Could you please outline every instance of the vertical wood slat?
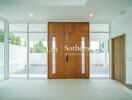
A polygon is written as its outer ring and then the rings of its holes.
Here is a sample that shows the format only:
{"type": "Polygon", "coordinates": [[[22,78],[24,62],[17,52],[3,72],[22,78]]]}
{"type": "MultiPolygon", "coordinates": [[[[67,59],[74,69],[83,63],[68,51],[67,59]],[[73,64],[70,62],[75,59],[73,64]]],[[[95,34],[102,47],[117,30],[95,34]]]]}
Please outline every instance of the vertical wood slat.
{"type": "MultiPolygon", "coordinates": [[[[89,56],[89,50],[85,50],[85,77],[88,78],[89,78],[89,73],[90,75],[89,70],[90,63],[89,56]]],[[[89,47],[89,41],[88,43],[89,37],[85,37],[85,46],[88,47],[89,47]]]]}

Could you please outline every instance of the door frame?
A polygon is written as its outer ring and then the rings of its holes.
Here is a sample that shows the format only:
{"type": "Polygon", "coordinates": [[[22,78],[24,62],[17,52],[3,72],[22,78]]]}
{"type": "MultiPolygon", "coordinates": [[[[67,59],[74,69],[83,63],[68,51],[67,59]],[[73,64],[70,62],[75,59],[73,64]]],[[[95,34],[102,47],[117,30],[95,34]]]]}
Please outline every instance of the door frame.
{"type": "Polygon", "coordinates": [[[124,80],[123,84],[126,84],[126,33],[121,33],[121,34],[114,36],[111,37],[111,77],[114,81],[115,80],[114,77],[114,58],[113,60],[114,56],[114,52],[113,54],[114,50],[113,52],[114,48],[113,50],[114,46],[113,48],[114,45],[113,44],[115,39],[116,39],[123,36],[124,38],[124,80]]]}

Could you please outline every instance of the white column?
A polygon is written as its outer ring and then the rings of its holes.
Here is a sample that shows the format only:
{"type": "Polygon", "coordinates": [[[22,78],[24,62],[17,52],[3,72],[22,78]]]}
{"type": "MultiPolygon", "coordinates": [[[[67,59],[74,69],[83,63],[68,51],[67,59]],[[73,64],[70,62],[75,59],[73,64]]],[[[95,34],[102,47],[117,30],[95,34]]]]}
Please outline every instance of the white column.
{"type": "Polygon", "coordinates": [[[29,65],[30,67],[29,60],[29,52],[30,54],[29,49],[29,23],[27,23],[27,79],[29,79],[29,65]]]}
{"type": "Polygon", "coordinates": [[[5,37],[5,41],[4,45],[5,43],[4,48],[4,78],[5,80],[9,79],[9,23],[7,22],[5,22],[4,29],[5,37]]]}
{"type": "Polygon", "coordinates": [[[104,44],[104,68],[107,68],[107,57],[108,45],[107,41],[105,41],[104,44]]]}

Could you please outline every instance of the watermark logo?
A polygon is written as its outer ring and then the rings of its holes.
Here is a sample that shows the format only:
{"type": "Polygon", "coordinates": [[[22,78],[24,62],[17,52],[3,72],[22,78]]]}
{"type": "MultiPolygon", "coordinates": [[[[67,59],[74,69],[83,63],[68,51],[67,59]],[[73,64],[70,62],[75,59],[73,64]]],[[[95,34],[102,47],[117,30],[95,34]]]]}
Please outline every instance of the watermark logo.
{"type": "Polygon", "coordinates": [[[65,45],[64,47],[58,48],[49,48],[48,52],[53,52],[57,53],[59,51],[64,51],[66,53],[71,52],[69,53],[73,52],[71,53],[84,52],[89,52],[90,48],[89,50],[89,47],[83,47],[79,46],[76,44],[74,45],[65,45]]]}
{"type": "Polygon", "coordinates": [[[89,50],[89,47],[81,47],[76,44],[72,46],[66,45],[65,46],[64,50],[65,52],[70,51],[75,52],[80,51],[84,52],[82,51],[87,52],[89,52],[90,48],[89,50]]]}

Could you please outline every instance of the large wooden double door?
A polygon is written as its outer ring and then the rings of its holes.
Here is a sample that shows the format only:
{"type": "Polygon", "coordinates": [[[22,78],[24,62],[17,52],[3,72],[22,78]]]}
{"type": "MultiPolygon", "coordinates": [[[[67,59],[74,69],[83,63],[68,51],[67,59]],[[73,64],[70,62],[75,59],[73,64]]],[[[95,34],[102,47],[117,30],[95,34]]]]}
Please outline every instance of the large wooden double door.
{"type": "Polygon", "coordinates": [[[82,61],[82,41],[84,37],[84,39],[85,47],[89,48],[89,34],[88,23],[83,23],[75,22],[77,23],[72,22],[72,23],[67,22],[62,23],[58,22],[50,22],[48,26],[49,27],[48,38],[48,47],[50,52],[48,54],[48,78],[52,79],[55,78],[57,79],[62,78],[62,79],[66,78],[70,79],[75,78],[73,79],[77,78],[81,79],[82,78],[88,78],[89,76],[89,51],[86,49],[84,57],[85,62],[84,69],[81,68],[83,68],[82,61]],[[56,52],[53,53],[53,44],[55,45],[54,47],[56,48],[56,52]],[[84,73],[82,73],[82,70],[84,70],[84,73]],[[54,66],[53,64],[54,62],[54,66]],[[56,61],[53,61],[54,60],[56,61]]]}

